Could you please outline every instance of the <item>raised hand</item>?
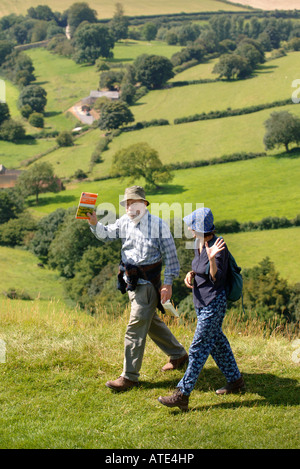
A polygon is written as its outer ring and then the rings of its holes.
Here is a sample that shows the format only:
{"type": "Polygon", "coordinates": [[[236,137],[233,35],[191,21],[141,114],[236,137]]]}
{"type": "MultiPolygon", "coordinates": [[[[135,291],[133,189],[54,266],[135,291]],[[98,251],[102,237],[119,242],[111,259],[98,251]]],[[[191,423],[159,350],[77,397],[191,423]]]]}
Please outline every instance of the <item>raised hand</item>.
{"type": "Polygon", "coordinates": [[[88,221],[89,224],[93,226],[96,226],[97,224],[97,218],[95,210],[93,213],[87,213],[88,221]]]}
{"type": "Polygon", "coordinates": [[[225,241],[221,238],[217,238],[217,239],[213,246],[209,247],[207,241],[205,244],[207,255],[209,260],[212,260],[216,255],[216,254],[224,249],[225,249],[225,241]]]}

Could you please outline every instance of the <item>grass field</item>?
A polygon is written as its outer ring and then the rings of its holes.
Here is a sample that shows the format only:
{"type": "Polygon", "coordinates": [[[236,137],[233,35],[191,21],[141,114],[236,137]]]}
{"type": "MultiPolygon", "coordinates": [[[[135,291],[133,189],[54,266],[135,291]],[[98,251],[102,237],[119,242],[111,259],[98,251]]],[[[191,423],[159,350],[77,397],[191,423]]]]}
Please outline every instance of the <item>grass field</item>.
{"type": "MultiPolygon", "coordinates": [[[[161,128],[150,128],[140,131],[123,134],[114,140],[107,152],[103,153],[104,162],[94,168],[93,177],[102,177],[109,174],[113,154],[120,149],[135,143],[146,141],[159,151],[160,157],[164,163],[208,159],[236,152],[259,152],[264,151],[263,139],[264,131],[263,123],[276,108],[249,115],[210,121],[197,122],[161,128]]],[[[247,106],[287,98],[292,91],[291,84],[296,75],[296,59],[298,52],[269,63],[268,67],[274,67],[270,73],[262,73],[252,79],[234,83],[221,82],[199,85],[192,85],[181,88],[151,92],[131,108],[137,120],[149,120],[155,117],[170,119],[171,124],[175,117],[187,116],[198,112],[247,106]],[[271,85],[267,86],[267,79],[271,85]]],[[[35,63],[39,82],[43,83],[48,93],[48,100],[46,120],[46,126],[59,129],[70,128],[75,124],[74,119],[67,119],[62,113],[82,97],[89,94],[90,89],[96,88],[98,76],[93,67],[85,67],[77,65],[73,61],[52,55],[44,50],[33,50],[29,52],[35,63]],[[48,60],[51,64],[50,75],[47,66],[48,60]]],[[[43,159],[54,164],[58,175],[70,177],[79,168],[88,172],[91,154],[100,135],[99,131],[94,131],[76,142],[75,147],[62,149],[48,155],[43,159]]],[[[299,107],[292,104],[283,108],[297,114],[299,113],[299,107]]],[[[129,57],[138,55],[137,48],[142,46],[130,46],[129,57]]],[[[124,51],[128,46],[120,45],[119,50],[122,61],[126,55],[124,51]]],[[[201,74],[200,67],[204,68],[204,74],[208,73],[210,64],[203,64],[197,68],[201,74]]],[[[23,159],[18,152],[15,157],[16,163],[23,159]]],[[[25,153],[25,160],[31,151],[30,146],[25,153]]],[[[32,147],[34,155],[42,152],[32,147]]],[[[14,158],[10,155],[11,165],[14,158]]],[[[173,48],[169,48],[170,56],[173,48]]],[[[156,45],[158,51],[160,45],[156,45]]],[[[10,145],[12,149],[17,147],[10,145]]]]}
{"type": "MultiPolygon", "coordinates": [[[[156,118],[172,119],[191,115],[197,113],[219,110],[241,108],[290,98],[293,91],[292,82],[299,77],[298,64],[300,56],[300,51],[266,63],[260,66],[253,78],[234,82],[223,81],[214,83],[209,83],[155,91],[150,92],[139,101],[138,106],[133,109],[136,121],[149,120],[156,118]]],[[[194,70],[192,68],[176,76],[173,80],[209,78],[210,64],[201,64],[194,70]],[[194,73],[198,71],[198,76],[194,73]],[[203,67],[203,75],[201,71],[203,67]]],[[[212,74],[212,79],[218,76],[212,74]]]]}
{"type": "Polygon", "coordinates": [[[300,257],[300,227],[292,228],[254,232],[237,233],[223,235],[229,247],[240,265],[244,268],[251,268],[257,265],[267,256],[274,262],[275,268],[279,273],[281,277],[287,280],[291,284],[299,283],[300,273],[300,266],[292,261],[300,257]],[[295,250],[292,256],[290,254],[290,244],[294,242],[295,250]]]}
{"type": "MultiPolygon", "coordinates": [[[[169,204],[176,203],[202,203],[212,208],[216,219],[222,220],[236,218],[239,222],[250,221],[257,221],[267,216],[285,216],[289,218],[295,217],[299,212],[299,158],[279,157],[263,157],[258,159],[192,169],[178,170],[174,173],[174,178],[171,184],[164,186],[162,190],[157,190],[148,194],[150,201],[160,203],[165,202],[169,204]]],[[[36,213],[45,214],[50,213],[60,207],[66,207],[77,205],[81,191],[99,192],[98,204],[103,201],[112,203],[115,207],[119,206],[119,195],[124,194],[124,190],[128,183],[128,180],[111,179],[102,181],[86,182],[68,185],[67,190],[56,194],[41,194],[39,206],[31,209],[36,213]]],[[[137,182],[144,183],[142,180],[137,182]]]]}
{"type": "MultiPolygon", "coordinates": [[[[108,152],[103,154],[104,162],[94,168],[93,177],[102,177],[109,174],[113,154],[119,149],[141,141],[146,141],[159,150],[160,157],[164,163],[183,161],[189,161],[212,158],[235,152],[255,152],[264,151],[263,141],[264,129],[263,123],[275,108],[250,115],[224,119],[157,128],[150,128],[128,134],[123,134],[114,140],[108,152]]],[[[272,68],[264,69],[253,79],[233,83],[219,82],[151,92],[139,101],[132,109],[136,120],[149,120],[153,118],[168,118],[172,124],[174,118],[186,116],[199,112],[247,106],[287,98],[292,93],[291,83],[297,75],[297,59],[299,53],[294,53],[263,65],[272,68]]],[[[70,107],[98,86],[99,74],[94,68],[75,64],[72,60],[53,55],[43,49],[36,49],[26,52],[32,57],[36,70],[37,82],[44,86],[48,94],[45,123],[46,129],[60,130],[73,128],[76,124],[76,118],[69,114],[64,114],[70,107]]],[[[75,147],[56,151],[45,157],[45,161],[51,161],[55,166],[58,176],[71,177],[78,168],[88,172],[91,154],[100,135],[99,131],[94,131],[76,142],[75,147]]],[[[6,144],[1,154],[4,163],[7,167],[18,166],[21,161],[40,154],[54,145],[54,141],[36,141],[35,145],[22,145],[6,144]]],[[[163,53],[170,57],[179,48],[158,43],[149,44],[143,43],[126,44],[117,44],[115,52],[116,60],[131,60],[144,51],[152,50],[156,53],[163,53]]],[[[16,105],[18,90],[8,83],[7,88],[7,101],[14,118],[20,116],[16,105]]],[[[213,64],[201,64],[195,68],[200,77],[207,77],[213,64]]],[[[296,114],[299,112],[298,106],[292,105],[285,108],[296,114]]],[[[178,75],[178,79],[187,78],[187,73],[191,74],[193,68],[178,75]]],[[[30,133],[34,130],[27,124],[30,133]]]]}
{"type": "MultiPolygon", "coordinates": [[[[242,11],[246,9],[240,6],[227,4],[214,0],[192,0],[184,4],[179,0],[165,0],[163,3],[158,0],[154,0],[150,2],[137,2],[137,0],[123,0],[122,3],[126,15],[130,16],[151,15],[165,14],[186,12],[219,11],[217,10],[230,11],[242,11]]],[[[19,14],[25,14],[30,7],[35,7],[40,5],[40,0],[27,0],[23,1],[19,0],[2,0],[0,8],[0,17],[8,15],[12,13],[19,14]]],[[[111,18],[115,11],[115,4],[107,0],[88,0],[88,5],[98,13],[98,19],[111,18]]],[[[62,12],[68,9],[75,2],[72,0],[66,0],[63,4],[58,0],[51,0],[46,3],[53,11],[58,11],[62,12]]]]}
{"type": "Polygon", "coordinates": [[[27,293],[33,298],[50,299],[54,297],[58,299],[63,297],[63,292],[62,281],[59,276],[55,271],[38,267],[37,263],[39,262],[36,256],[27,251],[15,248],[0,246],[1,293],[10,289],[16,289],[27,293]]]}
{"type": "MultiPolygon", "coordinates": [[[[128,316],[128,312],[113,321],[109,320],[109,314],[101,313],[94,317],[61,306],[60,302],[26,302],[1,300],[0,337],[6,344],[6,363],[0,363],[0,448],[7,449],[35,448],[64,449],[96,448],[109,449],[253,449],[299,449],[298,429],[299,419],[299,365],[293,361],[294,344],[277,334],[267,338],[255,323],[239,330],[239,322],[228,316],[225,322],[225,332],[229,339],[246,383],[246,392],[239,395],[217,396],[213,390],[224,385],[224,379],[212,360],[208,359],[190,399],[190,412],[184,414],[178,409],[166,409],[157,402],[158,395],[168,395],[182,377],[182,371],[174,371],[167,375],[159,371],[166,359],[151,340],[147,342],[140,380],[141,386],[123,394],[115,394],[105,387],[106,381],[117,377],[121,370],[123,358],[123,340],[128,316]]],[[[193,330],[172,322],[170,328],[187,349],[192,341],[193,330]]]]}
{"type": "MultiPolygon", "coordinates": [[[[150,127],[139,131],[123,133],[111,142],[108,150],[102,153],[103,162],[94,166],[91,178],[104,177],[109,176],[113,157],[116,152],[133,144],[145,142],[158,151],[160,159],[164,164],[202,160],[208,160],[237,152],[265,152],[263,140],[265,131],[264,122],[276,108],[247,115],[227,118],[160,127],[150,127]]],[[[43,157],[41,161],[48,161],[52,163],[58,176],[71,176],[79,168],[88,172],[89,168],[91,155],[95,148],[97,142],[101,137],[100,130],[94,130],[77,140],[74,147],[61,149],[43,157]]],[[[293,105],[280,108],[282,110],[288,110],[294,114],[300,115],[300,107],[293,105]]],[[[281,150],[275,149],[270,154],[277,154],[281,150]]]]}

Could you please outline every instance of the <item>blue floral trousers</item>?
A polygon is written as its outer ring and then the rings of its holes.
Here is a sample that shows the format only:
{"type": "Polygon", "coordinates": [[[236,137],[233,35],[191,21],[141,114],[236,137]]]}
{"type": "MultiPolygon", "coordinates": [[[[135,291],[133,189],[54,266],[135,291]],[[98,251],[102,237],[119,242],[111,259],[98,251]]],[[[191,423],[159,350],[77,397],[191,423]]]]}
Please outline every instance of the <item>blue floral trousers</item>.
{"type": "Polygon", "coordinates": [[[196,308],[198,322],[193,340],[189,350],[189,364],[183,377],[177,386],[184,395],[190,395],[195,386],[200,373],[210,353],[219,368],[224,375],[228,382],[232,382],[240,378],[241,375],[236,362],[228,340],[222,331],[222,323],[226,312],[227,302],[225,292],[221,292],[208,306],[201,308],[196,308]]]}

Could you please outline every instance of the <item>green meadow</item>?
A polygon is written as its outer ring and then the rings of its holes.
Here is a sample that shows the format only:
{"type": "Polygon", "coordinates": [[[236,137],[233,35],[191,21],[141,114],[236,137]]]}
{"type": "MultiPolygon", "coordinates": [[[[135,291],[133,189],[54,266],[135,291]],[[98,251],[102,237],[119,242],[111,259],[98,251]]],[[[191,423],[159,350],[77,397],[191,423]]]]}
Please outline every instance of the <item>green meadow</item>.
{"type": "MultiPolygon", "coordinates": [[[[264,152],[263,136],[265,132],[264,121],[269,118],[270,113],[280,108],[274,108],[247,115],[175,125],[165,126],[160,128],[152,127],[128,133],[123,133],[111,142],[107,151],[103,152],[102,156],[103,162],[94,166],[91,178],[101,178],[109,176],[113,155],[119,150],[135,143],[146,142],[159,152],[160,157],[163,163],[167,164],[171,163],[207,160],[239,152],[264,152]]],[[[58,149],[41,158],[40,161],[48,161],[54,165],[56,174],[61,177],[71,177],[78,168],[89,172],[91,155],[103,134],[97,129],[91,131],[77,139],[73,147],[67,147],[58,149]]],[[[38,139],[32,143],[20,144],[2,143],[0,152],[5,165],[11,167],[18,165],[29,157],[38,155],[49,149],[54,148],[56,144],[54,139],[38,139]]],[[[286,110],[300,116],[300,108],[296,105],[289,105],[279,109],[286,110]]],[[[279,150],[274,150],[269,154],[276,154],[279,150]]]]}
{"type": "MultiPolygon", "coordinates": [[[[270,156],[243,161],[175,171],[172,183],[166,185],[160,190],[154,191],[148,195],[153,203],[177,203],[183,206],[184,203],[203,203],[207,206],[211,207],[217,220],[236,219],[240,222],[251,221],[258,221],[267,216],[285,216],[293,219],[299,212],[299,158],[277,157],[270,156]]],[[[130,181],[115,178],[101,181],[86,182],[69,184],[66,191],[55,194],[41,194],[39,206],[30,208],[36,213],[45,214],[50,213],[60,207],[66,208],[77,204],[77,199],[82,191],[97,192],[99,196],[98,203],[109,202],[118,207],[120,196],[130,181]]],[[[136,182],[143,183],[142,179],[136,182]]]]}
{"type": "MultiPolygon", "coordinates": [[[[260,65],[252,78],[235,82],[222,81],[215,83],[208,83],[174,88],[163,90],[152,91],[142,98],[134,110],[135,121],[145,120],[145,115],[150,120],[156,118],[163,118],[172,121],[176,118],[183,117],[198,113],[220,110],[242,108],[254,105],[269,103],[290,98],[293,91],[292,82],[299,77],[299,67],[300,51],[260,65]]],[[[201,64],[193,72],[193,68],[177,75],[173,80],[174,81],[208,78],[212,64],[201,64]],[[201,71],[203,67],[203,76],[201,71]]],[[[217,78],[217,75],[212,74],[211,78],[217,78]]]]}
{"type": "Polygon", "coordinates": [[[299,282],[300,274],[300,269],[295,259],[300,259],[300,227],[272,230],[249,232],[229,234],[223,235],[229,248],[233,253],[239,264],[245,268],[251,268],[259,264],[267,255],[275,265],[275,269],[280,273],[280,277],[285,279],[292,285],[299,282]],[[294,247],[291,254],[291,243],[294,247]]]}
{"type": "MultiPolygon", "coordinates": [[[[102,154],[103,163],[95,166],[91,177],[96,178],[109,176],[112,157],[116,151],[134,143],[147,142],[159,151],[160,158],[165,163],[174,163],[184,161],[206,160],[237,152],[263,152],[264,122],[273,111],[284,109],[299,115],[299,107],[292,104],[284,107],[268,109],[248,115],[155,128],[150,128],[123,134],[113,140],[108,150],[102,154]]],[[[187,116],[197,113],[266,103],[281,99],[288,99],[294,89],[290,86],[297,75],[297,59],[300,53],[296,53],[269,62],[251,79],[228,83],[224,81],[150,92],[131,108],[137,122],[157,118],[168,118],[171,125],[174,118],[187,116]]],[[[46,129],[71,129],[78,123],[75,117],[66,111],[83,97],[88,96],[91,89],[97,89],[100,74],[94,68],[75,64],[71,59],[67,59],[54,55],[43,49],[27,51],[33,60],[36,70],[37,82],[44,86],[48,94],[48,102],[46,110],[46,129]]],[[[90,157],[101,134],[99,130],[94,130],[77,140],[74,147],[60,149],[44,157],[43,160],[54,163],[58,176],[71,177],[78,168],[89,171],[90,157]]],[[[55,141],[38,141],[33,145],[8,145],[9,149],[3,153],[7,166],[11,167],[32,156],[39,155],[55,145],[55,141]]],[[[145,43],[126,45],[122,43],[115,48],[116,61],[137,57],[144,46],[150,48],[145,43]]],[[[16,89],[10,85],[8,89],[8,102],[12,109],[13,117],[17,114],[16,102],[17,96],[16,89]]],[[[205,76],[212,65],[208,63],[197,66],[198,78],[205,76]]],[[[167,46],[168,54],[164,47],[164,54],[171,56],[174,51],[174,46],[167,46]]],[[[177,80],[191,72],[193,68],[177,75],[177,80]]],[[[163,47],[161,42],[154,46],[156,54],[163,47]]]]}
{"type": "Polygon", "coordinates": [[[62,282],[58,275],[55,271],[50,270],[46,267],[42,268],[37,265],[39,261],[36,256],[29,252],[21,249],[0,246],[0,260],[1,282],[1,295],[10,289],[16,289],[20,292],[25,292],[29,294],[32,299],[39,298],[45,300],[53,298],[63,298],[63,289],[62,282]]]}

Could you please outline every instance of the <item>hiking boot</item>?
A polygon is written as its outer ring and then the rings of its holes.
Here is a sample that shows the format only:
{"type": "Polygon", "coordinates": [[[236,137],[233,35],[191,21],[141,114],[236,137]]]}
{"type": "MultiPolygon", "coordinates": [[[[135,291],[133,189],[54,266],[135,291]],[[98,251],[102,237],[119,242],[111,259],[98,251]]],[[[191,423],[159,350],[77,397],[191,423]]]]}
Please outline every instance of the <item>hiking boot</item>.
{"type": "Polygon", "coordinates": [[[186,411],[188,410],[189,396],[182,393],[178,387],[173,394],[171,396],[165,397],[160,396],[158,399],[159,402],[164,405],[168,407],[179,407],[181,410],[186,411]]]}
{"type": "Polygon", "coordinates": [[[225,386],[224,387],[217,390],[216,389],[216,394],[221,395],[240,392],[244,390],[245,385],[242,375],[239,379],[233,382],[229,383],[225,386]]]}
{"type": "Polygon", "coordinates": [[[105,385],[111,389],[115,391],[120,392],[125,391],[133,387],[138,386],[139,383],[135,381],[132,381],[128,379],[121,376],[119,378],[114,381],[108,381],[105,385]]]}
{"type": "Polygon", "coordinates": [[[163,371],[163,372],[177,369],[181,368],[187,361],[188,363],[188,354],[185,354],[185,355],[177,359],[170,359],[168,363],[162,367],[161,371],[163,371]]]}

